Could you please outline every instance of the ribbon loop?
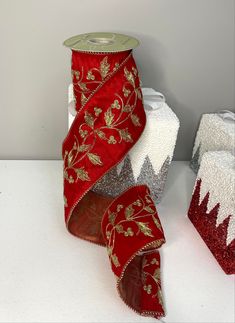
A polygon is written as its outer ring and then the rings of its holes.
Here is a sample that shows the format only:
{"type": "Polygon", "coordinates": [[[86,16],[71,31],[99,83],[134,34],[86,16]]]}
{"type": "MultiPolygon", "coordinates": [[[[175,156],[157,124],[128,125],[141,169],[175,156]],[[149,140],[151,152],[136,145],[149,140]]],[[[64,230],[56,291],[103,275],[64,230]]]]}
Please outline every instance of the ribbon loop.
{"type": "Polygon", "coordinates": [[[219,110],[217,113],[219,117],[221,117],[224,121],[228,121],[226,120],[230,121],[235,122],[235,113],[229,110],[219,110]]]}
{"type": "Polygon", "coordinates": [[[162,93],[158,92],[151,88],[142,88],[143,98],[146,112],[149,112],[160,109],[165,101],[165,97],[162,93]]]}

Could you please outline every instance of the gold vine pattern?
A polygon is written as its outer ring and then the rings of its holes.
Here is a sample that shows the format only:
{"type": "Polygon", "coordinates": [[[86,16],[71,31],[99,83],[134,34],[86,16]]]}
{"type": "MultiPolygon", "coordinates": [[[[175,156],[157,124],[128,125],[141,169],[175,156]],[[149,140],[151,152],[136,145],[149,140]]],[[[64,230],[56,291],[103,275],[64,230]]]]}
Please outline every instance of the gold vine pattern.
{"type": "MultiPolygon", "coordinates": [[[[105,141],[109,144],[117,144],[123,141],[128,142],[133,142],[133,138],[128,128],[122,128],[123,123],[130,118],[134,126],[137,127],[141,126],[139,118],[134,112],[137,100],[142,98],[140,87],[136,87],[135,82],[138,75],[137,71],[133,66],[130,72],[125,66],[124,71],[125,80],[122,90],[124,98],[122,98],[119,94],[115,93],[115,99],[104,114],[102,107],[94,107],[92,112],[85,111],[84,122],[79,125],[78,134],[74,136],[74,141],[73,146],[70,150],[66,150],[64,154],[64,179],[68,181],[71,184],[79,181],[89,181],[91,180],[87,169],[83,166],[78,166],[79,161],[80,163],[86,156],[93,165],[98,167],[103,166],[103,162],[100,156],[94,150],[95,144],[98,138],[105,141]],[[104,125],[96,128],[96,120],[102,118],[104,119],[104,125]],[[106,132],[113,129],[113,134],[109,136],[106,132]]],[[[106,58],[104,58],[100,68],[101,77],[104,78],[109,74],[109,65],[106,58]]],[[[89,78],[92,78],[93,73],[89,73],[89,78]]]]}
{"type": "Polygon", "coordinates": [[[148,192],[147,191],[144,199],[140,197],[130,204],[124,209],[124,214],[125,218],[117,220],[119,216],[120,212],[124,207],[122,204],[118,204],[115,211],[112,212],[108,211],[108,217],[109,221],[106,227],[105,232],[106,237],[108,241],[107,248],[108,254],[111,260],[115,267],[119,267],[120,263],[117,254],[113,253],[115,244],[116,234],[122,234],[125,238],[136,236],[142,234],[145,236],[154,237],[152,230],[149,226],[149,222],[145,222],[146,218],[152,221],[153,220],[156,227],[162,231],[160,223],[156,217],[155,218],[156,212],[155,206],[148,192]],[[144,212],[144,214],[140,214],[144,212]]]}
{"type": "MultiPolygon", "coordinates": [[[[142,277],[143,289],[147,294],[152,296],[152,298],[157,298],[162,307],[163,307],[163,299],[161,290],[160,275],[160,269],[159,267],[155,269],[153,273],[149,273],[151,272],[144,270],[149,266],[155,265],[159,266],[159,263],[157,259],[155,258],[153,258],[149,263],[145,256],[144,256],[142,267],[142,277]],[[155,294],[153,291],[153,284],[155,284],[157,288],[157,292],[155,294]],[[153,283],[146,283],[147,277],[150,277],[153,283]]],[[[159,242],[161,245],[162,240],[160,240],[159,242]]]]}
{"type": "Polygon", "coordinates": [[[119,68],[119,64],[116,62],[113,71],[110,71],[110,65],[108,62],[108,57],[106,56],[101,60],[99,68],[94,68],[96,67],[91,68],[87,73],[84,80],[84,70],[82,66],[81,71],[72,69],[71,74],[72,72],[72,76],[74,88],[75,91],[81,94],[81,106],[84,106],[88,99],[87,94],[89,95],[93,90],[86,87],[90,84],[94,84],[98,86],[100,84],[105,80],[108,76],[119,68]],[[74,86],[77,85],[77,88],[74,86]]]}

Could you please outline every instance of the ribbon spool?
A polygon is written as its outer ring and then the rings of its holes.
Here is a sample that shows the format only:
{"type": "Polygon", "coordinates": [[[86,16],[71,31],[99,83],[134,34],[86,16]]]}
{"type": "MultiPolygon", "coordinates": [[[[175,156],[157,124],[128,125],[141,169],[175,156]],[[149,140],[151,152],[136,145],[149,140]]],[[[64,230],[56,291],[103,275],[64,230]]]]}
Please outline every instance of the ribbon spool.
{"type": "Polygon", "coordinates": [[[157,318],[164,316],[163,302],[161,292],[160,269],[160,257],[158,249],[165,241],[163,230],[153,201],[147,185],[138,185],[131,187],[115,198],[101,195],[91,190],[95,183],[120,162],[137,141],[143,131],[146,120],[137,68],[132,55],[132,49],[138,45],[138,41],[134,38],[124,35],[109,33],[92,33],[73,37],[65,41],[64,45],[72,49],[72,69],[73,91],[75,100],[76,116],[63,143],[62,152],[64,163],[64,186],[65,218],[67,229],[74,235],[81,238],[107,247],[108,254],[113,272],[117,278],[117,288],[120,296],[127,305],[140,314],[157,318]]]}
{"type": "Polygon", "coordinates": [[[85,52],[102,53],[112,53],[125,51],[133,49],[139,45],[139,41],[132,37],[126,35],[114,33],[109,33],[98,32],[94,33],[89,33],[75,36],[65,40],[63,44],[67,47],[75,51],[85,52]]]}

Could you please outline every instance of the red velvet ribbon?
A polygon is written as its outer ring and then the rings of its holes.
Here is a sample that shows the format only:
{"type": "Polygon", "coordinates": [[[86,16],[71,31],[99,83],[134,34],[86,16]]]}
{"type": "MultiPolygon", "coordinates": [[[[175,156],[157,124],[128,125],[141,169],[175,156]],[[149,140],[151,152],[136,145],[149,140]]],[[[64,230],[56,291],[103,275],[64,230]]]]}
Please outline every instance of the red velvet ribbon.
{"type": "Polygon", "coordinates": [[[127,305],[140,314],[158,318],[164,315],[160,277],[160,257],[158,249],[165,240],[164,235],[156,209],[147,186],[143,185],[133,186],[119,196],[114,199],[110,197],[100,195],[92,191],[92,186],[106,173],[118,164],[137,141],[143,131],[146,121],[137,69],[131,51],[127,51],[116,53],[87,53],[72,51],[72,75],[77,114],[75,119],[63,143],[64,178],[65,219],[68,230],[76,236],[81,238],[107,247],[112,269],[117,278],[117,286],[120,296],[127,305]]]}

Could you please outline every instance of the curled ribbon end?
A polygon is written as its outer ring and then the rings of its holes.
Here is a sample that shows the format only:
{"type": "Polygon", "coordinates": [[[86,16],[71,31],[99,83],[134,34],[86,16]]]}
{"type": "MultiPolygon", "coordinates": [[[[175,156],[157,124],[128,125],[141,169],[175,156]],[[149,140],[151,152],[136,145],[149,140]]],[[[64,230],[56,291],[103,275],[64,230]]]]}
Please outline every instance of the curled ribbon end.
{"type": "Polygon", "coordinates": [[[163,230],[153,201],[150,195],[149,189],[144,185],[132,187],[114,200],[109,206],[104,215],[102,223],[102,230],[113,272],[118,277],[117,288],[120,296],[128,306],[140,314],[155,317],[164,316],[164,310],[160,276],[160,255],[158,249],[165,241],[163,230]]]}

